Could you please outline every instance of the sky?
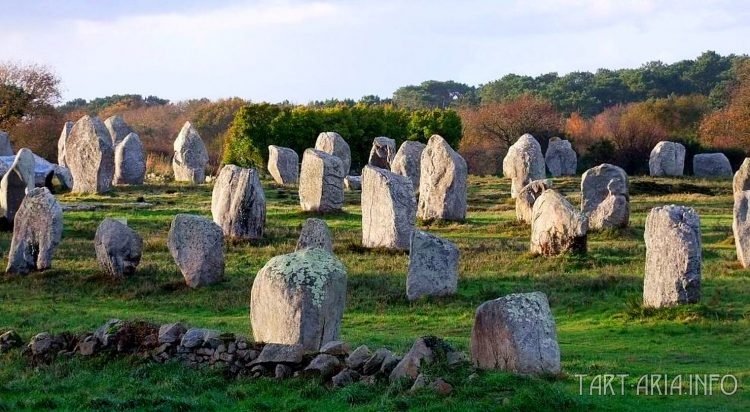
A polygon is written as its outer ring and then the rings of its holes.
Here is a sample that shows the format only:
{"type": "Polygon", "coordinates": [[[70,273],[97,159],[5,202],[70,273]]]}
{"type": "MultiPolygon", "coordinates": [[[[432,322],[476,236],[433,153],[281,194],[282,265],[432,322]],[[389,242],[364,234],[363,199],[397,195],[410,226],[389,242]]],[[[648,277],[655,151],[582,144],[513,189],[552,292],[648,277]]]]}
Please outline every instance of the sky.
{"type": "Polygon", "coordinates": [[[451,80],[478,86],[512,73],[534,76],[550,72],[593,71],[601,67],[613,69],[635,67],[656,59],[668,63],[693,58],[710,49],[722,54],[750,54],[750,1],[690,0],[455,0],[254,0],[0,0],[0,61],[47,64],[62,80],[63,101],[130,93],[154,95],[174,101],[205,97],[212,99],[237,96],[254,101],[305,103],[330,98],[358,98],[369,94],[389,97],[399,87],[428,80],[451,80]]]}

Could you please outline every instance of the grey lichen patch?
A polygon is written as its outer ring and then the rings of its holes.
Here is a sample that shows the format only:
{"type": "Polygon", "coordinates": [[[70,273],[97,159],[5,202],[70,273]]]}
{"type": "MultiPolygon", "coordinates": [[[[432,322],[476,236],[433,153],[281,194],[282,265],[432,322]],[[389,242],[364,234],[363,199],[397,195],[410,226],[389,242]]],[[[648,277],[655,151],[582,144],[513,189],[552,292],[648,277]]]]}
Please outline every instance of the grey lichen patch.
{"type": "Polygon", "coordinates": [[[503,301],[505,305],[505,311],[511,319],[516,320],[532,319],[538,317],[543,307],[548,306],[546,297],[543,293],[537,292],[530,293],[523,293],[511,294],[497,299],[503,301]]]}
{"type": "Polygon", "coordinates": [[[342,263],[332,254],[320,248],[312,248],[299,251],[290,254],[273,257],[266,266],[269,275],[280,279],[288,286],[297,290],[304,288],[308,289],[312,296],[312,302],[317,307],[321,306],[325,297],[325,286],[333,276],[345,276],[345,269],[342,263]]]}

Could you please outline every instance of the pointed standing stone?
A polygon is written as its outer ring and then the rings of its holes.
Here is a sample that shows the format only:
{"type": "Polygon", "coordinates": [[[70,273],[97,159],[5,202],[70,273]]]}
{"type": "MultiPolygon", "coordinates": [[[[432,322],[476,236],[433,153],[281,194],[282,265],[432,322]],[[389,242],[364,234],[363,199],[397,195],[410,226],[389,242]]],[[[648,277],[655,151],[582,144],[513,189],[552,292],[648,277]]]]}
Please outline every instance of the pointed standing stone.
{"type": "Polygon", "coordinates": [[[110,190],[114,175],[114,151],[111,138],[105,126],[97,117],[84,116],[75,123],[66,142],[66,152],[65,159],[73,177],[73,193],[104,193],[110,190]]]}
{"type": "Polygon", "coordinates": [[[12,228],[15,216],[27,192],[31,190],[35,187],[35,159],[33,154],[28,148],[22,148],[16,156],[13,164],[0,181],[0,218],[3,227],[12,228]]]}
{"type": "Polygon", "coordinates": [[[324,220],[315,218],[308,218],[305,221],[301,230],[295,250],[297,251],[308,248],[320,248],[332,253],[333,252],[332,237],[328,226],[324,220]]]}
{"type": "Polygon", "coordinates": [[[244,239],[259,239],[263,237],[266,218],[266,205],[264,193],[256,169],[243,168],[233,165],[226,165],[222,169],[214,184],[211,208],[213,219],[222,229],[225,237],[244,239]]]}
{"type": "Polygon", "coordinates": [[[568,140],[563,140],[558,137],[554,137],[549,140],[548,148],[545,154],[545,162],[548,170],[553,177],[564,176],[572,176],[576,174],[577,164],[577,156],[571,144],[568,140]]]}
{"type": "Polygon", "coordinates": [[[115,147],[115,165],[114,184],[142,185],[144,181],[146,169],[145,155],[143,147],[139,137],[136,133],[130,133],[115,147]]]}
{"type": "Polygon", "coordinates": [[[25,274],[33,270],[44,270],[50,268],[53,254],[61,239],[63,226],[63,216],[61,206],[47,188],[34,188],[26,194],[16,215],[6,272],[13,274],[25,274]]]}
{"type": "Polygon", "coordinates": [[[465,219],[467,207],[467,165],[464,159],[456,152],[450,146],[440,135],[432,135],[422,153],[421,162],[418,217],[427,221],[436,219],[461,221],[465,219]]]}
{"type": "Polygon", "coordinates": [[[67,167],[66,154],[67,140],[73,127],[74,123],[68,120],[64,125],[64,126],[58,141],[58,165],[63,167],[67,167]]]}
{"type": "Polygon", "coordinates": [[[415,193],[419,193],[421,169],[421,157],[426,145],[417,141],[404,141],[396,153],[391,164],[391,171],[400,175],[409,177],[413,184],[415,193]]]}
{"type": "Polygon", "coordinates": [[[387,170],[367,165],[363,170],[361,203],[362,207],[362,222],[363,246],[367,248],[382,248],[398,250],[407,250],[414,227],[416,214],[416,202],[411,181],[408,177],[395,174],[387,170]]]}
{"type": "Polygon", "coordinates": [[[134,132],[130,127],[124,120],[121,115],[117,114],[109,117],[103,122],[109,132],[112,142],[113,147],[115,147],[121,143],[129,134],[134,132]]]}
{"type": "Polygon", "coordinates": [[[174,153],[172,162],[175,180],[179,182],[190,182],[194,184],[205,183],[205,168],[209,160],[207,150],[198,132],[193,128],[192,124],[188,121],[183,126],[174,143],[174,153]]]}

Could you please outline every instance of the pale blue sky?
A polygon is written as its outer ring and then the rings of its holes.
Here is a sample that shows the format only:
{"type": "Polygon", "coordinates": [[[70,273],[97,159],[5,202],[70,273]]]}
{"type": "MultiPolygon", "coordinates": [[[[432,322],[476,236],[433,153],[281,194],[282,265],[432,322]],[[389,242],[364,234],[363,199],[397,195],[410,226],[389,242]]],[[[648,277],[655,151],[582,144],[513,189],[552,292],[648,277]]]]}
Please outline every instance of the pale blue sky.
{"type": "Polygon", "coordinates": [[[478,86],[509,73],[536,75],[553,71],[563,74],[571,71],[634,67],[655,59],[670,62],[695,57],[708,49],[724,54],[750,53],[750,3],[746,1],[570,0],[503,1],[479,0],[452,1],[276,0],[245,1],[239,0],[97,0],[0,0],[0,60],[43,63],[53,68],[63,80],[64,100],[129,93],[152,94],[173,100],[204,97],[214,98],[236,96],[259,101],[280,101],[286,99],[299,103],[326,98],[356,98],[373,93],[388,98],[397,87],[429,80],[453,80],[478,86]]]}

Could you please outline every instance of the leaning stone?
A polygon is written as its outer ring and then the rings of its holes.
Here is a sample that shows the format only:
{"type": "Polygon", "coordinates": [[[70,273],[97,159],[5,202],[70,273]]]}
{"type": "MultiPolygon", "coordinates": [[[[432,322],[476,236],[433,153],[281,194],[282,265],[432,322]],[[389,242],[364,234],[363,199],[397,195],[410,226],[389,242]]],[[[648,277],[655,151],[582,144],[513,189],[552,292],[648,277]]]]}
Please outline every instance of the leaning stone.
{"type": "Polygon", "coordinates": [[[351,166],[351,152],[348,144],[337,132],[323,132],[318,135],[314,149],[322,151],[337,157],[341,160],[341,171],[344,176],[348,174],[351,166]]]}
{"type": "Polygon", "coordinates": [[[250,306],[251,323],[255,340],[269,343],[290,344],[301,344],[306,349],[317,352],[323,344],[333,340],[338,340],[346,296],[346,272],[344,266],[334,255],[320,248],[305,249],[289,254],[274,257],[259,271],[253,282],[250,306]]]}
{"type": "Polygon", "coordinates": [[[298,240],[295,251],[311,248],[321,248],[329,252],[333,253],[332,237],[328,226],[324,220],[315,218],[308,218],[303,225],[298,240]]]}
{"type": "Polygon", "coordinates": [[[384,169],[368,166],[363,169],[363,186],[361,199],[362,211],[362,245],[367,248],[382,248],[396,250],[407,250],[414,227],[416,215],[416,201],[410,179],[384,169]]]}
{"type": "Polygon", "coordinates": [[[303,211],[329,212],[340,211],[343,207],[344,196],[343,185],[344,174],[341,160],[335,156],[319,150],[307,149],[303,155],[299,187],[299,194],[300,204],[303,211]]]}
{"type": "Polygon", "coordinates": [[[734,193],[733,222],[732,226],[737,256],[744,269],[750,266],[750,190],[742,190],[734,193]]]}
{"type": "Polygon", "coordinates": [[[58,140],[58,165],[63,167],[67,167],[66,155],[67,147],[67,140],[69,136],[74,123],[68,120],[64,125],[63,129],[60,136],[58,140]]]}
{"type": "Polygon", "coordinates": [[[424,296],[445,296],[455,294],[457,288],[459,255],[459,251],[455,244],[449,241],[420,230],[414,230],[411,239],[406,290],[408,300],[412,301],[424,296]]]}
{"type": "Polygon", "coordinates": [[[368,164],[371,166],[384,169],[390,169],[396,150],[395,140],[387,137],[382,136],[375,138],[369,155],[368,164]]]}
{"type": "Polygon", "coordinates": [[[530,224],[531,222],[533,207],[536,200],[546,189],[550,189],[553,185],[551,180],[547,179],[537,180],[531,182],[522,188],[518,193],[515,203],[516,217],[519,222],[530,224]]]}
{"type": "Polygon", "coordinates": [[[223,250],[224,240],[221,228],[211,220],[197,215],[179,214],[173,219],[168,236],[168,247],[172,256],[183,275],[187,285],[193,288],[215,283],[223,279],[224,271],[224,254],[223,250]]]}
{"type": "Polygon", "coordinates": [[[563,140],[558,137],[554,137],[549,140],[548,147],[545,156],[545,162],[548,170],[553,177],[566,176],[571,176],[575,175],[577,167],[577,157],[576,153],[573,149],[571,143],[567,140],[563,140]]]}
{"type": "Polygon", "coordinates": [[[351,176],[346,176],[344,179],[344,187],[345,189],[350,191],[361,190],[362,185],[361,176],[353,176],[349,175],[351,176]]]}
{"type": "Polygon", "coordinates": [[[351,369],[343,369],[342,371],[332,377],[332,383],[333,387],[339,388],[347,386],[352,384],[356,382],[361,378],[360,374],[355,371],[351,369]]]}
{"type": "Polygon", "coordinates": [[[136,133],[130,133],[115,147],[115,166],[114,179],[113,183],[117,185],[142,185],[144,181],[146,169],[146,162],[144,149],[139,137],[136,133]]]}
{"type": "Polygon", "coordinates": [[[421,163],[418,212],[417,216],[421,219],[427,221],[436,219],[461,221],[465,219],[467,207],[467,165],[464,159],[448,145],[446,141],[439,135],[432,135],[422,153],[421,163]]]}
{"type": "Polygon", "coordinates": [[[11,143],[9,135],[7,132],[0,130],[0,156],[12,156],[15,154],[11,143]]]}
{"type": "Polygon", "coordinates": [[[483,303],[477,310],[470,343],[472,363],[477,367],[484,369],[497,369],[517,373],[534,375],[548,373],[560,373],[560,353],[556,335],[555,323],[545,294],[540,292],[512,294],[483,303]]]}
{"type": "Polygon", "coordinates": [[[73,193],[104,193],[110,190],[114,175],[114,151],[111,138],[105,126],[97,117],[84,116],[74,124],[66,141],[66,149],[65,161],[73,177],[73,193]]]}
{"type": "Polygon", "coordinates": [[[62,208],[55,198],[47,188],[35,188],[27,193],[15,217],[15,221],[6,273],[19,274],[25,274],[33,270],[44,270],[50,268],[53,254],[60,242],[62,234],[63,224],[62,208]]]}
{"type": "Polygon", "coordinates": [[[650,176],[682,176],[683,174],[686,149],[682,144],[668,141],[660,141],[651,151],[649,159],[649,168],[650,176]]]}
{"type": "Polygon", "coordinates": [[[700,298],[701,286],[701,266],[702,262],[700,220],[695,210],[688,207],[671,205],[652,208],[647,218],[644,236],[646,247],[646,260],[644,280],[643,301],[645,306],[658,308],[698,302],[700,298]]]}
{"type": "Polygon", "coordinates": [[[350,368],[355,370],[359,370],[371,356],[371,352],[369,348],[365,345],[361,345],[354,350],[348,357],[346,361],[346,365],[350,368]]]}
{"type": "Polygon", "coordinates": [[[404,141],[396,153],[391,164],[391,171],[400,175],[409,177],[412,183],[415,193],[419,193],[421,170],[421,157],[426,145],[417,141],[404,141]]]}
{"type": "Polygon", "coordinates": [[[337,341],[331,341],[321,346],[320,351],[322,353],[338,356],[347,356],[351,350],[349,346],[346,342],[335,340],[337,341]]]}
{"type": "Polygon", "coordinates": [[[532,211],[531,234],[531,241],[530,252],[546,256],[552,256],[568,252],[586,252],[587,246],[588,217],[577,210],[558,192],[553,189],[547,189],[537,198],[532,211]]]}
{"type": "Polygon", "coordinates": [[[133,131],[130,127],[124,120],[120,114],[114,115],[106,119],[104,123],[111,137],[113,147],[115,147],[121,143],[131,133],[133,133],[133,131]]]}
{"type": "Polygon", "coordinates": [[[750,158],[746,158],[740,167],[734,175],[733,180],[733,192],[735,195],[738,193],[746,190],[750,190],[750,158]]]}
{"type": "Polygon", "coordinates": [[[177,323],[173,323],[161,325],[159,329],[158,338],[158,342],[161,344],[172,344],[176,343],[182,339],[187,330],[185,326],[182,323],[178,322],[177,323]]]}
{"type": "Polygon", "coordinates": [[[424,338],[418,338],[409,351],[392,371],[388,378],[392,382],[405,377],[411,379],[416,379],[420,372],[420,368],[425,365],[431,364],[435,358],[435,354],[424,338]]]}
{"type": "Polygon", "coordinates": [[[318,354],[303,371],[305,376],[314,377],[320,377],[323,381],[327,381],[329,379],[339,371],[341,367],[341,363],[337,357],[326,354],[318,354]]]}
{"type": "Polygon", "coordinates": [[[545,162],[544,157],[541,151],[541,147],[537,140],[530,134],[526,133],[520,137],[514,144],[510,146],[503,160],[503,175],[511,180],[511,197],[516,198],[518,192],[531,181],[545,179],[545,162]]]}
{"type": "Polygon", "coordinates": [[[283,344],[267,343],[263,348],[258,357],[250,363],[251,365],[264,364],[277,364],[281,363],[288,364],[299,364],[303,362],[305,351],[304,346],[295,344],[291,345],[287,344],[283,344]]]}
{"type": "Polygon", "coordinates": [[[212,195],[211,210],[214,222],[221,227],[225,237],[240,239],[259,239],[263,237],[266,220],[266,203],[264,194],[257,171],[251,168],[243,168],[233,165],[224,165],[214,185],[212,195]]]}
{"type": "Polygon", "coordinates": [[[581,210],[589,216],[589,228],[593,230],[628,227],[629,221],[629,202],[628,177],[624,170],[620,167],[605,163],[588,170],[583,174],[581,182],[581,193],[582,199],[581,210]]]}
{"type": "Polygon", "coordinates": [[[32,190],[35,186],[34,170],[35,168],[35,161],[33,153],[29,149],[23,148],[17,154],[11,167],[5,174],[0,181],[0,217],[2,221],[2,225],[9,228],[13,227],[13,223],[17,212],[28,191],[32,190]]]}
{"type": "Polygon", "coordinates": [[[693,158],[693,172],[694,176],[698,177],[715,178],[732,177],[733,173],[729,160],[723,153],[705,153],[703,154],[696,154],[693,158]]]}
{"type": "Polygon", "coordinates": [[[276,183],[282,185],[290,185],[297,184],[299,180],[299,156],[293,149],[272,145],[268,145],[269,154],[269,158],[267,166],[268,171],[271,175],[276,183]]]}
{"type": "Polygon", "coordinates": [[[175,181],[183,181],[198,184],[205,182],[205,168],[209,160],[208,153],[204,143],[200,136],[189,121],[184,124],[175,141],[173,146],[174,152],[172,163],[175,181]]]}
{"type": "Polygon", "coordinates": [[[125,224],[117,220],[109,218],[105,218],[99,226],[95,234],[94,245],[99,265],[106,273],[115,278],[122,278],[134,274],[140,262],[141,258],[143,243],[142,238],[132,229],[125,224]]]}

